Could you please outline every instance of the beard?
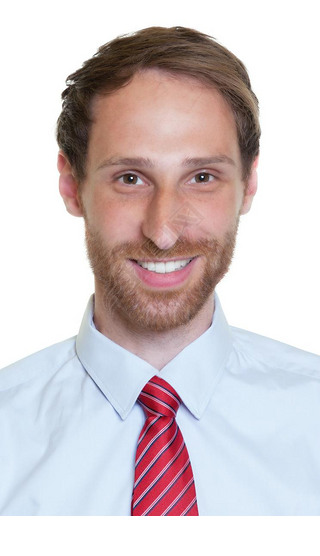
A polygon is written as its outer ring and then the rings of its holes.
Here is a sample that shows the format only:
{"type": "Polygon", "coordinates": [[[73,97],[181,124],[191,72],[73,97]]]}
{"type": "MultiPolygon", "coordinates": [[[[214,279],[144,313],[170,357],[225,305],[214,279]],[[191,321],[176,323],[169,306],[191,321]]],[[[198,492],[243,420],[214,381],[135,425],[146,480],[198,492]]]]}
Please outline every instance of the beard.
{"type": "Polygon", "coordinates": [[[95,277],[103,293],[103,302],[106,311],[113,314],[132,329],[154,332],[164,332],[188,324],[200,311],[213,293],[216,286],[228,270],[232,260],[235,246],[239,220],[238,218],[233,228],[226,233],[222,241],[215,239],[203,239],[196,242],[192,242],[184,238],[179,238],[171,249],[160,250],[150,239],[140,242],[128,242],[117,245],[112,248],[108,247],[98,232],[92,229],[86,219],[85,233],[88,258],[95,277]],[[200,255],[203,260],[203,267],[200,276],[189,284],[165,291],[148,289],[136,276],[128,260],[159,259],[189,259],[200,255]]]}

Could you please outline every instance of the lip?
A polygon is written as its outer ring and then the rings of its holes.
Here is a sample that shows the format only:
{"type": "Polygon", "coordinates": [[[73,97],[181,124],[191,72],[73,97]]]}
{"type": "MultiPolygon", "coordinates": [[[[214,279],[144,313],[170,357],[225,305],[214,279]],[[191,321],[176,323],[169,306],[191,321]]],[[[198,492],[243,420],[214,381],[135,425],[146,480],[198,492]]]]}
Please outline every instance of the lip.
{"type": "MultiPolygon", "coordinates": [[[[177,261],[191,259],[196,258],[191,256],[186,256],[184,257],[177,257],[158,259],[153,258],[149,258],[137,259],[141,262],[164,262],[177,261]]],[[[136,260],[130,259],[134,262],[136,262],[136,260]]]]}
{"type": "MultiPolygon", "coordinates": [[[[185,267],[179,270],[169,273],[160,274],[143,268],[134,260],[129,260],[138,278],[146,285],[152,288],[156,288],[160,289],[165,288],[170,288],[180,286],[187,280],[197,262],[198,257],[194,257],[185,267]]],[[[171,260],[183,260],[189,258],[189,257],[179,259],[175,258],[169,259],[157,259],[157,262],[168,262],[171,260]]],[[[143,259],[143,262],[147,262],[154,261],[154,259],[143,259]]]]}

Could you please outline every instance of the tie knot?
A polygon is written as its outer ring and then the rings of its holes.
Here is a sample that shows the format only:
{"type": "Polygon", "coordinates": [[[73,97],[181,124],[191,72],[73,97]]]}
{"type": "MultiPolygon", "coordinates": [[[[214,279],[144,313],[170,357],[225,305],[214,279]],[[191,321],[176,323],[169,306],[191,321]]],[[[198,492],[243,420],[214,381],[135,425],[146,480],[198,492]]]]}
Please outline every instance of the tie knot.
{"type": "Polygon", "coordinates": [[[169,417],[174,419],[180,404],[181,400],[175,390],[164,380],[158,376],[154,376],[144,387],[139,395],[138,400],[142,406],[147,417],[152,417],[156,415],[169,417]]]}

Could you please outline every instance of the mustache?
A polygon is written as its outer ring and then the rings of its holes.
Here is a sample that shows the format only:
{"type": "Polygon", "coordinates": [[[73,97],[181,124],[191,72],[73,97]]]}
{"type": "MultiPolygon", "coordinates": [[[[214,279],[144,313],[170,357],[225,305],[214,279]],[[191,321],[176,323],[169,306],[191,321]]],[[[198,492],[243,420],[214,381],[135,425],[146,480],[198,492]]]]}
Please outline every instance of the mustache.
{"type": "Polygon", "coordinates": [[[148,239],[142,242],[126,242],[114,247],[111,252],[111,256],[137,260],[147,259],[152,257],[153,260],[167,258],[191,258],[202,255],[207,256],[219,250],[222,246],[217,239],[202,239],[195,242],[192,242],[184,238],[179,238],[171,248],[167,249],[160,249],[152,240],[148,239]]]}

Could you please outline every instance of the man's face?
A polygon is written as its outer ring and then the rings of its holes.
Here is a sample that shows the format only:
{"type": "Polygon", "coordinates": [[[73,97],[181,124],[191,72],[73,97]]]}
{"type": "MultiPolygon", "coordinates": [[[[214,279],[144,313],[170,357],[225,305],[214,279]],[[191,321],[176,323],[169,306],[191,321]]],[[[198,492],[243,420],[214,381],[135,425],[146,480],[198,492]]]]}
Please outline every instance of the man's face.
{"type": "Polygon", "coordinates": [[[242,175],[241,161],[233,115],[223,98],[214,90],[187,78],[174,78],[155,69],[135,75],[131,83],[111,95],[96,98],[93,107],[93,124],[91,129],[87,161],[87,174],[81,189],[81,204],[85,220],[88,255],[96,278],[96,293],[104,302],[105,308],[130,326],[142,330],[164,331],[186,324],[207,306],[212,305],[212,294],[216,285],[228,269],[232,256],[240,213],[248,210],[253,193],[248,186],[246,195],[242,175]]]}

